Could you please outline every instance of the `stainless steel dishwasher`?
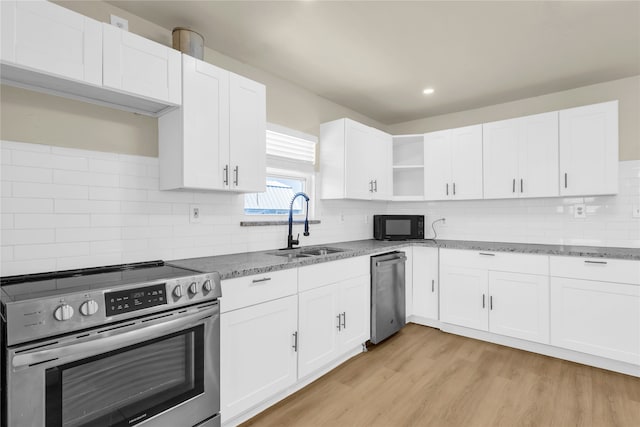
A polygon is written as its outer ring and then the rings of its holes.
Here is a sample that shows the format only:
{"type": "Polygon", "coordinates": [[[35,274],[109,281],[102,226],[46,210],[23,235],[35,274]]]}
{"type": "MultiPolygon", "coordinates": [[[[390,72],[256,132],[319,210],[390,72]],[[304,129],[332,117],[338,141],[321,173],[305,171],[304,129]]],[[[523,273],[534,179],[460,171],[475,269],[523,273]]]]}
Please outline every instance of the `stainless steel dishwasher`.
{"type": "Polygon", "coordinates": [[[405,265],[406,257],[404,252],[396,251],[371,257],[371,343],[377,344],[400,330],[405,324],[405,265]]]}

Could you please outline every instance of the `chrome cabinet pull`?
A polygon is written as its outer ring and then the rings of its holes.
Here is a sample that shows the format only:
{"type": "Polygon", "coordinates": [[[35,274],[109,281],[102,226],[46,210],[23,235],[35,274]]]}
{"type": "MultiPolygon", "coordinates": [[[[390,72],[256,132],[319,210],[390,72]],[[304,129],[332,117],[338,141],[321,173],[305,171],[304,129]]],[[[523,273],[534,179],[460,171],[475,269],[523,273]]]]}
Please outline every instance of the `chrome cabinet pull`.
{"type": "Polygon", "coordinates": [[[453,186],[453,194],[455,197],[456,193],[456,185],[454,181],[453,186]]]}
{"type": "Polygon", "coordinates": [[[493,298],[494,297],[490,296],[490,310],[493,310],[493,298]]]}
{"type": "Polygon", "coordinates": [[[446,183],[446,194],[448,197],[449,193],[449,183],[446,183]]]}
{"type": "Polygon", "coordinates": [[[605,261],[596,261],[584,260],[585,264],[594,264],[605,265],[608,263],[605,261]]]}
{"type": "Polygon", "coordinates": [[[346,329],[346,311],[342,313],[342,328],[345,329],[346,329]]]}
{"type": "Polygon", "coordinates": [[[515,181],[516,181],[514,177],[512,184],[512,192],[515,193],[515,181]]]}
{"type": "Polygon", "coordinates": [[[495,256],[495,254],[491,253],[487,253],[479,252],[479,255],[486,256],[495,256]]]}
{"type": "Polygon", "coordinates": [[[338,321],[337,327],[338,331],[341,331],[342,326],[341,319],[341,314],[339,314],[336,316],[338,321]]]}
{"type": "Polygon", "coordinates": [[[482,297],[482,307],[484,310],[485,306],[485,294],[483,294],[482,297]]]}
{"type": "Polygon", "coordinates": [[[567,186],[568,174],[566,173],[564,173],[564,187],[567,188],[567,186]]]}
{"type": "Polygon", "coordinates": [[[234,185],[237,186],[238,186],[238,184],[239,178],[238,180],[239,174],[239,166],[236,166],[234,169],[235,176],[234,185]]]}
{"type": "Polygon", "coordinates": [[[369,192],[371,192],[372,194],[373,190],[373,180],[370,180],[369,183],[369,192]]]}
{"type": "Polygon", "coordinates": [[[224,170],[224,175],[223,182],[225,186],[228,186],[229,184],[229,166],[227,165],[225,165],[224,170]]]}
{"type": "Polygon", "coordinates": [[[374,185],[374,192],[376,192],[376,194],[378,190],[377,189],[377,180],[375,180],[373,181],[374,185]]]}
{"type": "Polygon", "coordinates": [[[432,293],[435,292],[435,281],[436,280],[432,279],[432,293]]]}
{"type": "Polygon", "coordinates": [[[265,282],[272,280],[270,277],[263,277],[265,278],[258,279],[254,279],[253,278],[252,283],[255,283],[253,284],[265,282]]]}
{"type": "Polygon", "coordinates": [[[520,179],[520,192],[523,193],[523,179],[520,179]]]}
{"type": "Polygon", "coordinates": [[[292,347],[295,352],[299,351],[298,350],[298,332],[296,331],[292,334],[293,336],[293,343],[292,347]]]}

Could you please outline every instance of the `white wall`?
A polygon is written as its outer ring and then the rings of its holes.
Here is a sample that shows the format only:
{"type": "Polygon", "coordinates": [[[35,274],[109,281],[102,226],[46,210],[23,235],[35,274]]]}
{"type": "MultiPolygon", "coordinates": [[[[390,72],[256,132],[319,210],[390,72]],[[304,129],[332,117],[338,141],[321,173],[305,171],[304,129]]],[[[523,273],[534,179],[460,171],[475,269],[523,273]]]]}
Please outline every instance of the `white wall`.
{"type": "Polygon", "coordinates": [[[614,196],[567,198],[550,198],[511,200],[495,200],[388,203],[388,213],[408,213],[425,214],[428,227],[425,232],[429,238],[433,236],[430,226],[431,222],[442,217],[446,218],[445,224],[439,223],[435,225],[438,239],[444,239],[576,245],[640,248],[640,219],[631,217],[633,206],[640,206],[640,160],[619,162],[619,194],[614,196]],[[575,203],[586,203],[587,219],[574,219],[574,207],[575,203]]]}
{"type": "MultiPolygon", "coordinates": [[[[286,246],[287,226],[239,227],[240,221],[246,219],[243,214],[243,195],[226,193],[158,191],[158,158],[65,148],[46,145],[1,141],[1,220],[0,237],[1,252],[0,276],[161,259],[166,260],[280,248],[286,246]],[[201,208],[201,224],[189,224],[189,204],[198,204],[201,208]]],[[[299,238],[303,245],[372,238],[372,225],[363,218],[385,210],[387,204],[350,201],[318,201],[315,206],[315,218],[321,220],[321,224],[311,226],[311,236],[299,238]]],[[[294,234],[302,231],[302,225],[294,225],[294,234]]]]}

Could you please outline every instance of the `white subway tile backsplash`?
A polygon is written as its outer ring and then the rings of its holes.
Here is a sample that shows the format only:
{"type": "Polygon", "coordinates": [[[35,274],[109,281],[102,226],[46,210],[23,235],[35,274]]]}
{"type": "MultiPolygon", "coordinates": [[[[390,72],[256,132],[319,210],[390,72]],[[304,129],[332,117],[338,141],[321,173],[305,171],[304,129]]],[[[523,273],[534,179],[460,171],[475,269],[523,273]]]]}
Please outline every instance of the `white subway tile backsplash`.
{"type": "Polygon", "coordinates": [[[24,214],[16,215],[15,220],[15,229],[28,229],[48,227],[52,226],[56,228],[65,227],[73,227],[77,228],[88,227],[90,224],[90,216],[87,214],[24,214]]]}
{"type": "Polygon", "coordinates": [[[53,229],[6,229],[8,230],[3,230],[0,236],[0,245],[5,246],[26,245],[30,244],[51,243],[55,242],[55,235],[56,231],[53,229]]]}
{"type": "Polygon", "coordinates": [[[67,156],[51,154],[52,167],[55,169],[59,169],[69,171],[84,171],[88,170],[88,159],[84,157],[67,156]]]}
{"type": "Polygon", "coordinates": [[[2,261],[0,265],[0,276],[9,276],[35,272],[44,272],[56,270],[56,258],[51,258],[37,259],[33,258],[33,259],[20,260],[2,261]]]}
{"type": "MultiPolygon", "coordinates": [[[[1,214],[0,215],[0,229],[10,229],[14,228],[14,214],[7,214],[3,213],[1,214]]],[[[1,203],[0,205],[0,211],[2,208],[1,203]]]]}
{"type": "Polygon", "coordinates": [[[14,246],[14,256],[16,260],[43,259],[47,259],[72,256],[88,255],[90,252],[90,244],[86,242],[75,243],[58,243],[48,244],[26,245],[18,245],[14,246]]]}
{"type": "Polygon", "coordinates": [[[142,176],[132,176],[120,175],[120,186],[124,188],[133,188],[142,189],[159,190],[159,182],[158,178],[142,176]]]}
{"type": "MultiPolygon", "coordinates": [[[[51,168],[53,164],[52,160],[52,156],[50,152],[31,151],[13,150],[11,156],[11,164],[15,165],[31,167],[44,168],[51,168]]],[[[37,145],[36,143],[31,145],[37,145]]]]}
{"type": "Polygon", "coordinates": [[[3,213],[13,213],[17,214],[28,213],[42,213],[53,212],[54,203],[53,199],[45,199],[13,198],[9,197],[3,199],[1,203],[3,213]]]}
{"type": "Polygon", "coordinates": [[[53,182],[61,184],[73,184],[77,185],[79,184],[91,186],[106,187],[119,187],[119,182],[118,175],[105,173],[87,172],[60,170],[55,170],[53,176],[53,182]]]}
{"type": "Polygon", "coordinates": [[[53,147],[49,145],[41,144],[28,144],[20,142],[8,141],[0,141],[0,148],[8,150],[26,151],[35,152],[41,152],[50,153],[53,147]]]}
{"type": "Polygon", "coordinates": [[[29,167],[21,166],[6,165],[1,168],[1,178],[3,182],[15,181],[20,182],[45,183],[53,183],[53,170],[46,168],[29,167]]]}
{"type": "Polygon", "coordinates": [[[20,198],[24,197],[29,198],[42,198],[65,199],[88,199],[88,187],[81,185],[48,184],[36,183],[32,183],[14,182],[12,186],[12,196],[15,198],[20,198]]]}
{"type": "Polygon", "coordinates": [[[12,159],[11,150],[2,148],[1,150],[0,148],[0,164],[5,165],[9,165],[12,163],[12,159]]]}
{"type": "Polygon", "coordinates": [[[0,262],[8,262],[13,260],[13,247],[11,246],[3,246],[1,247],[0,248],[0,262]]]}

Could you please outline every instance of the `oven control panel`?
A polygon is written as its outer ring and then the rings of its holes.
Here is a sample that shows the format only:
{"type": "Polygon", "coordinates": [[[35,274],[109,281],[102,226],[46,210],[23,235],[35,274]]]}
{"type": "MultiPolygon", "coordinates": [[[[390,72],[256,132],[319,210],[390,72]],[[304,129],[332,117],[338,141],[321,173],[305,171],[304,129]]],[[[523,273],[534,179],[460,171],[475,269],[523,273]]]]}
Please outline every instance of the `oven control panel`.
{"type": "Polygon", "coordinates": [[[105,293],[105,298],[106,316],[112,316],[118,314],[139,310],[160,305],[167,304],[167,294],[166,283],[155,285],[105,293]]]}

